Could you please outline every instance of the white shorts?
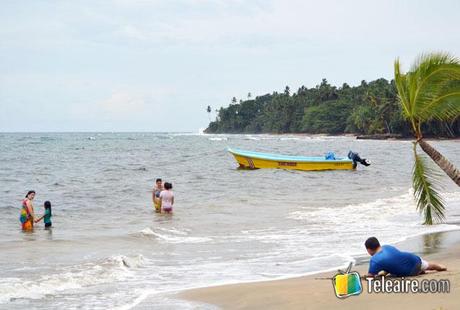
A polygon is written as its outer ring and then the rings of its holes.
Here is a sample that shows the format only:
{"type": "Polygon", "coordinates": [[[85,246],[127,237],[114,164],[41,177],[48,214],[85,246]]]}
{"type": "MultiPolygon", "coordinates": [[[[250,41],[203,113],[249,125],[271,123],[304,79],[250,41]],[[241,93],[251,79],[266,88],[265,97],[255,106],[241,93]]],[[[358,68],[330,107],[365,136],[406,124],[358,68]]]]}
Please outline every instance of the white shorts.
{"type": "Polygon", "coordinates": [[[429,265],[429,263],[421,258],[421,264],[420,268],[422,272],[423,271],[427,270],[427,269],[429,265]]]}

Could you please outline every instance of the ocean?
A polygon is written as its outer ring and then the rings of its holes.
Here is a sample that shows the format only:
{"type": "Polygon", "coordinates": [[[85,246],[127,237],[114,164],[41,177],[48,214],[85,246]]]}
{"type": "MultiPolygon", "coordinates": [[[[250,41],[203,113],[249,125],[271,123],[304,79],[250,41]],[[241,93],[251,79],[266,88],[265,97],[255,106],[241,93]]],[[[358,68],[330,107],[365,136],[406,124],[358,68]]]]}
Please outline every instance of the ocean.
{"type": "MultiPolygon", "coordinates": [[[[357,140],[351,137],[288,135],[211,135],[187,133],[0,133],[0,210],[2,214],[0,230],[0,309],[128,309],[135,308],[148,299],[154,309],[192,309],[203,306],[175,299],[174,293],[190,288],[229,283],[278,279],[342,267],[366,253],[363,244],[368,236],[377,236],[382,243],[395,243],[417,235],[460,228],[460,192],[453,182],[441,174],[444,186],[442,193],[447,205],[447,223],[424,227],[411,195],[412,141],[391,141],[357,140]],[[343,156],[351,150],[370,160],[372,165],[352,171],[309,172],[278,170],[239,170],[227,147],[294,155],[321,156],[331,151],[343,156]],[[36,214],[43,214],[43,201],[50,200],[53,206],[53,230],[45,230],[40,222],[31,234],[20,231],[19,212],[25,194],[32,189],[37,192],[34,204],[36,214]],[[150,190],[158,177],[173,184],[175,203],[173,215],[154,214],[150,190]]],[[[430,142],[455,164],[460,167],[460,140],[430,142]]]]}

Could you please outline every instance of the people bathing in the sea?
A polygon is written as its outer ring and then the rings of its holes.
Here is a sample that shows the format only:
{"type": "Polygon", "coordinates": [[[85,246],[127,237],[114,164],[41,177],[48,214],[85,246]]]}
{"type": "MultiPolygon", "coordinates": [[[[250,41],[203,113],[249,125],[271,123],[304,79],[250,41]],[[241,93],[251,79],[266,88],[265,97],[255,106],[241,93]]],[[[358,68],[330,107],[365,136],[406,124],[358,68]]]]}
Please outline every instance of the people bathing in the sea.
{"type": "Polygon", "coordinates": [[[428,262],[416,255],[408,252],[403,252],[392,246],[386,245],[381,246],[377,238],[371,237],[365,241],[365,246],[371,258],[369,264],[368,277],[373,277],[379,275],[385,275],[390,274],[397,277],[414,276],[425,273],[427,270],[443,271],[447,270],[445,266],[432,262],[428,262]]]}
{"type": "Polygon", "coordinates": [[[160,198],[161,209],[166,213],[171,213],[173,208],[174,202],[174,195],[172,189],[172,184],[168,182],[164,182],[164,190],[160,192],[159,200],[160,198]]]}
{"type": "Polygon", "coordinates": [[[52,215],[51,206],[51,202],[49,201],[45,201],[44,206],[45,211],[43,216],[42,216],[35,220],[35,223],[37,223],[43,219],[45,224],[45,228],[50,228],[52,225],[51,219],[52,215]]]}
{"type": "Polygon", "coordinates": [[[165,188],[163,188],[163,183],[161,178],[157,178],[154,186],[152,192],[152,201],[154,205],[155,209],[156,212],[159,213],[161,212],[160,195],[161,191],[165,188]]]}
{"type": "Polygon", "coordinates": [[[35,217],[34,209],[33,204],[32,202],[35,197],[35,191],[31,190],[26,195],[22,202],[22,207],[20,213],[20,221],[22,226],[22,230],[27,231],[33,230],[33,228],[35,217]]]}

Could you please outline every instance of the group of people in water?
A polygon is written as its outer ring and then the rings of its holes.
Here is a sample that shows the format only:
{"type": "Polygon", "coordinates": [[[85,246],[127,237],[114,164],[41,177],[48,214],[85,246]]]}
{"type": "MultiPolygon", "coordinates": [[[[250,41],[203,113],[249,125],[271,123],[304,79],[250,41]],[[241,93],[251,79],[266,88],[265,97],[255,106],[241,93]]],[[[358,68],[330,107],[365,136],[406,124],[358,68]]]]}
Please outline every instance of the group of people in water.
{"type": "MultiPolygon", "coordinates": [[[[19,218],[21,225],[23,231],[32,231],[35,223],[36,224],[43,220],[46,229],[52,228],[51,216],[52,218],[51,201],[45,201],[43,205],[44,209],[44,214],[40,216],[35,215],[33,201],[37,192],[30,190],[22,201],[22,205],[19,218]]],[[[155,208],[155,212],[160,213],[172,213],[174,202],[174,194],[172,190],[172,183],[168,182],[163,182],[161,178],[157,178],[152,193],[152,201],[155,208]]]]}
{"type": "Polygon", "coordinates": [[[172,183],[168,182],[163,182],[161,178],[157,178],[154,186],[152,192],[152,200],[155,210],[155,212],[160,213],[162,212],[167,213],[172,213],[174,202],[174,194],[172,190],[172,183]]]}
{"type": "MultiPolygon", "coordinates": [[[[373,276],[380,275],[382,271],[397,276],[412,276],[424,273],[429,270],[443,271],[447,268],[434,262],[428,262],[416,255],[406,252],[402,252],[392,246],[387,245],[381,246],[379,242],[374,236],[366,240],[365,245],[366,249],[371,256],[369,268],[368,276],[373,276]]],[[[26,195],[22,202],[22,206],[20,216],[20,222],[24,231],[32,231],[35,224],[43,220],[45,225],[45,229],[49,229],[52,225],[51,219],[52,214],[50,201],[45,201],[43,205],[44,209],[44,214],[38,218],[34,211],[33,201],[36,195],[35,191],[31,190],[26,195]]],[[[172,213],[174,202],[174,194],[172,190],[172,183],[167,182],[163,182],[161,178],[157,178],[152,191],[152,202],[157,213],[172,213]]]]}
{"type": "MultiPolygon", "coordinates": [[[[369,265],[368,277],[372,277],[384,274],[391,274],[395,276],[413,276],[424,273],[429,270],[442,271],[446,270],[445,266],[435,263],[426,261],[414,254],[400,251],[394,247],[387,245],[381,246],[379,242],[374,236],[366,240],[365,245],[367,251],[371,257],[369,265]]],[[[29,231],[33,230],[35,224],[43,220],[45,225],[45,229],[51,228],[52,224],[51,220],[52,214],[50,201],[45,201],[43,205],[44,209],[44,214],[38,218],[34,211],[33,201],[37,192],[30,190],[22,201],[22,206],[20,214],[20,222],[24,231],[29,231]]],[[[161,178],[157,178],[152,191],[152,202],[157,213],[172,213],[174,202],[174,194],[172,190],[172,183],[167,182],[163,182],[161,178]]]]}
{"type": "Polygon", "coordinates": [[[45,201],[43,205],[44,209],[44,213],[41,217],[37,217],[34,210],[33,201],[35,197],[36,192],[32,190],[26,194],[25,199],[22,200],[22,207],[20,213],[20,220],[23,231],[29,231],[33,230],[35,224],[43,220],[45,225],[45,229],[50,229],[52,225],[51,219],[52,215],[51,206],[51,201],[45,201]]]}

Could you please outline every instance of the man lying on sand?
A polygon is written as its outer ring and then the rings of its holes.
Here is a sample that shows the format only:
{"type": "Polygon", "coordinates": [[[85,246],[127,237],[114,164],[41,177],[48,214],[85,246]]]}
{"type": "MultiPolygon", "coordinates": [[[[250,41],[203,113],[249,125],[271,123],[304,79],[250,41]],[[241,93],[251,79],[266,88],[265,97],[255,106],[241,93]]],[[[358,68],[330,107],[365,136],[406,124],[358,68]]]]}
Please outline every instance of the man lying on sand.
{"type": "Polygon", "coordinates": [[[369,265],[368,277],[373,277],[377,275],[382,275],[390,274],[397,277],[414,276],[425,273],[425,271],[430,270],[443,271],[447,270],[446,267],[436,263],[428,262],[416,255],[408,252],[403,252],[392,246],[388,245],[381,246],[376,237],[371,237],[366,240],[365,245],[367,251],[371,257],[369,265]]]}

